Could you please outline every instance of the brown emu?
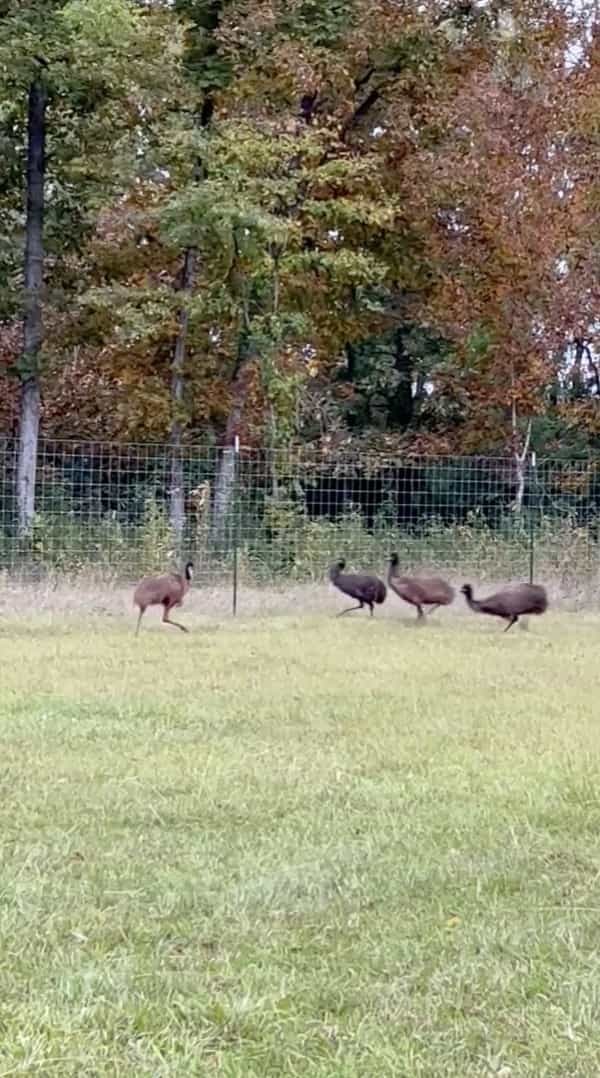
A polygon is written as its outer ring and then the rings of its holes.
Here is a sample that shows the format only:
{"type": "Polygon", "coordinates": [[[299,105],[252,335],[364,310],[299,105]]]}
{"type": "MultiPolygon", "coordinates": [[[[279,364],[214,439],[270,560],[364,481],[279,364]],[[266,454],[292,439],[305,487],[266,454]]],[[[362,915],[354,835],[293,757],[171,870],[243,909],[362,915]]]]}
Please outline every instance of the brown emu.
{"type": "Polygon", "coordinates": [[[373,614],[373,608],[375,603],[379,604],[383,603],[386,597],[386,588],[384,583],[376,576],[365,574],[348,574],[343,572],[346,566],[345,560],[341,560],[329,569],[330,580],[341,592],[359,601],[357,605],[345,609],[336,616],[341,616],[353,610],[362,609],[365,604],[369,606],[371,617],[373,614]]]}
{"type": "Polygon", "coordinates": [[[431,614],[438,606],[451,604],[454,597],[454,589],[444,580],[440,578],[423,578],[404,576],[398,574],[399,557],[395,552],[391,557],[388,573],[388,583],[390,587],[401,599],[417,608],[417,618],[421,621],[425,616],[423,608],[429,605],[431,614]]]}
{"type": "Polygon", "coordinates": [[[546,590],[542,586],[530,584],[522,584],[513,586],[498,592],[482,600],[474,599],[472,586],[466,583],[461,590],[466,599],[468,606],[474,611],[502,618],[509,622],[504,631],[508,631],[523,615],[541,615],[546,611],[548,604],[546,590]]]}
{"type": "Polygon", "coordinates": [[[171,620],[169,614],[174,607],[181,606],[185,595],[189,589],[192,577],[193,563],[188,560],[183,574],[179,573],[171,573],[156,577],[146,577],[139,582],[134,593],[134,604],[140,609],[135,634],[137,636],[142,618],[148,606],[155,605],[163,605],[163,622],[179,628],[184,632],[188,632],[187,628],[181,624],[171,620]]]}

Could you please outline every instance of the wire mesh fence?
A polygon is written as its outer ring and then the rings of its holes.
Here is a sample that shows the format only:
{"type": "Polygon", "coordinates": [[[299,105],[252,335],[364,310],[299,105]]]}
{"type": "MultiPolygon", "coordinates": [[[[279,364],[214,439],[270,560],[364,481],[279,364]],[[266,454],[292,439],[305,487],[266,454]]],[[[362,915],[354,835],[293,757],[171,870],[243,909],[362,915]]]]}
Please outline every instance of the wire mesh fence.
{"type": "Polygon", "coordinates": [[[352,567],[384,572],[391,551],[397,551],[405,571],[443,571],[450,575],[489,579],[588,576],[596,572],[600,550],[600,459],[565,460],[500,458],[403,458],[338,453],[328,458],[307,449],[267,450],[196,445],[175,450],[167,445],[124,445],[47,441],[40,444],[36,480],[36,515],[29,534],[19,535],[16,506],[16,443],[0,441],[0,569],[25,577],[90,572],[125,581],[192,557],[200,578],[233,587],[322,579],[330,563],[343,556],[352,567]]]}

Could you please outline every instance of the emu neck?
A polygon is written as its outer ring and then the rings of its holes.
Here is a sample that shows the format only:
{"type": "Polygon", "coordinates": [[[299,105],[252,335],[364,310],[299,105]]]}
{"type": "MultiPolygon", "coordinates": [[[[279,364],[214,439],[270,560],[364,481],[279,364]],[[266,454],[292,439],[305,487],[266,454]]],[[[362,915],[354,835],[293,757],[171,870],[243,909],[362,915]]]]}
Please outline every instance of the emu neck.
{"type": "Polygon", "coordinates": [[[409,582],[411,578],[407,576],[399,571],[399,567],[390,567],[388,574],[388,581],[391,583],[401,584],[404,582],[409,582]]]}

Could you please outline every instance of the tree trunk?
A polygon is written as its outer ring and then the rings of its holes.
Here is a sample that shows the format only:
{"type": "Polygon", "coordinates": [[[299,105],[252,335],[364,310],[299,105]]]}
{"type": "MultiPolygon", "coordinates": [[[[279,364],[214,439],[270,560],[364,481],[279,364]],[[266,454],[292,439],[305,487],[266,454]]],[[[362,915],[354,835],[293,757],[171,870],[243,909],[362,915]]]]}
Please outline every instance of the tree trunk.
{"type": "Polygon", "coordinates": [[[585,354],[585,341],[581,338],[575,338],[574,344],[575,348],[574,359],[571,371],[570,385],[570,395],[571,399],[579,399],[585,396],[585,392],[583,372],[583,361],[585,354]]]}
{"type": "MultiPolygon", "coordinates": [[[[173,412],[170,435],[171,464],[170,471],[170,521],[174,536],[177,558],[181,559],[183,535],[185,524],[185,505],[184,474],[182,454],[182,442],[184,426],[182,412],[185,384],[185,362],[189,321],[189,313],[187,302],[193,291],[197,260],[197,248],[189,247],[185,253],[182,272],[181,287],[184,299],[179,315],[179,327],[173,355],[171,374],[171,389],[173,412]]],[[[204,99],[197,121],[200,128],[206,128],[210,123],[213,112],[213,98],[209,92],[204,99]]],[[[202,160],[197,158],[193,172],[193,181],[198,184],[205,176],[202,160]]],[[[210,30],[217,29],[219,15],[215,15],[214,26],[211,21],[210,30]]]]}
{"type": "MultiPolygon", "coordinates": [[[[517,514],[520,514],[522,509],[525,491],[527,464],[527,457],[531,438],[532,426],[531,418],[528,423],[526,434],[520,453],[516,447],[514,450],[514,454],[516,474],[516,492],[514,504],[514,509],[517,514]]],[[[516,410],[513,408],[513,441],[518,437],[516,426],[516,410]]]]}
{"type": "Polygon", "coordinates": [[[268,458],[271,480],[271,496],[275,502],[279,497],[279,483],[277,467],[276,445],[277,425],[275,410],[273,404],[269,402],[267,413],[268,434],[267,441],[267,448],[268,458]]]}
{"type": "Polygon", "coordinates": [[[185,254],[182,278],[182,291],[184,295],[184,302],[179,315],[179,327],[173,355],[171,385],[173,412],[170,436],[170,454],[171,458],[170,477],[170,520],[173,531],[178,560],[181,556],[185,516],[184,477],[182,453],[182,439],[184,426],[181,414],[184,394],[184,369],[189,321],[189,312],[186,303],[193,289],[196,261],[196,250],[189,247],[185,254]]]}
{"type": "Polygon", "coordinates": [[[211,528],[211,541],[213,545],[223,547],[225,543],[227,525],[233,498],[235,479],[235,452],[234,447],[235,439],[239,434],[246,398],[254,373],[255,352],[252,350],[239,362],[232,386],[232,403],[227,422],[224,440],[225,444],[220,456],[215,477],[213,508],[211,528]]]}
{"type": "Polygon", "coordinates": [[[390,403],[389,412],[389,417],[392,427],[404,430],[411,424],[414,414],[413,381],[414,373],[414,360],[411,354],[405,349],[403,332],[400,328],[394,334],[394,369],[399,375],[399,379],[395,394],[390,403]]]}
{"type": "Polygon", "coordinates": [[[356,346],[352,343],[348,342],[345,346],[346,368],[343,374],[344,380],[351,383],[355,381],[357,374],[358,358],[356,346]]]}
{"type": "Polygon", "coordinates": [[[235,477],[235,451],[233,445],[227,443],[222,450],[219,459],[215,481],[215,487],[212,518],[211,523],[211,544],[216,547],[223,548],[225,537],[227,520],[232,499],[235,477]]]}
{"type": "Polygon", "coordinates": [[[31,533],[35,510],[35,484],[40,415],[39,361],[43,338],[42,296],[44,264],[43,227],[47,91],[42,82],[36,79],[32,82],[29,92],[28,115],[26,239],[24,271],[25,296],[24,305],[24,333],[23,354],[20,362],[21,388],[19,427],[19,446],[17,472],[17,498],[18,532],[21,537],[31,533]]]}

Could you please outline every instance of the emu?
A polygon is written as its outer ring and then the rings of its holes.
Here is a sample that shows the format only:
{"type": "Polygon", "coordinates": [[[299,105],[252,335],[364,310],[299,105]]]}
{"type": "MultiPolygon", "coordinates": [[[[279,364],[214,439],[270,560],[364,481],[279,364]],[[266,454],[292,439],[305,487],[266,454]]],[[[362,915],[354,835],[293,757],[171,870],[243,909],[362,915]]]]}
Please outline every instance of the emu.
{"type": "Polygon", "coordinates": [[[417,621],[425,618],[423,607],[430,606],[430,614],[441,605],[449,605],[454,599],[454,590],[445,580],[436,577],[424,578],[401,576],[398,571],[399,562],[398,553],[391,554],[388,575],[388,583],[391,589],[404,601],[416,607],[417,611],[417,621]]]}
{"type": "Polygon", "coordinates": [[[548,604],[546,589],[540,585],[526,584],[520,584],[500,591],[482,600],[474,599],[472,586],[466,583],[461,590],[471,610],[505,619],[508,623],[504,632],[508,631],[523,615],[541,615],[546,611],[548,604]]]}
{"type": "Polygon", "coordinates": [[[365,574],[348,574],[343,572],[346,566],[345,560],[341,560],[329,569],[329,577],[332,583],[342,592],[358,601],[357,605],[345,609],[336,616],[341,616],[353,610],[362,609],[365,604],[369,606],[371,617],[374,612],[373,608],[375,603],[382,604],[385,600],[387,594],[385,585],[377,576],[365,574]]]}
{"type": "Polygon", "coordinates": [[[160,576],[143,578],[136,587],[133,600],[135,605],[139,608],[139,613],[135,635],[138,635],[142,618],[148,606],[155,605],[162,605],[163,609],[162,622],[177,627],[184,632],[188,632],[187,628],[183,625],[170,619],[169,614],[174,607],[181,606],[185,595],[189,589],[193,570],[193,563],[189,560],[185,566],[184,573],[171,573],[160,576]]]}

